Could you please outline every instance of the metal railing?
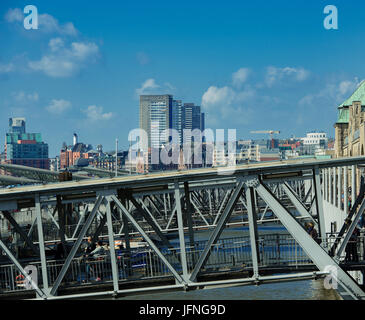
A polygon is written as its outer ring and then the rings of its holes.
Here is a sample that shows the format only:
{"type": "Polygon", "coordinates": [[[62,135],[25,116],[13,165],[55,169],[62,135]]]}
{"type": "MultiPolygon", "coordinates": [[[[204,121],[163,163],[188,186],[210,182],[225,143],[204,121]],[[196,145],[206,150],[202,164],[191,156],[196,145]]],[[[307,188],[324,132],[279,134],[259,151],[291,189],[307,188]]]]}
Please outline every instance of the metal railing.
{"type": "MultiPolygon", "coordinates": [[[[160,277],[171,276],[171,272],[154,251],[147,246],[143,248],[134,248],[127,252],[117,252],[117,263],[120,281],[151,279],[160,277]]],[[[312,262],[292,237],[287,234],[276,234],[259,236],[258,246],[259,250],[259,266],[297,266],[305,264],[312,264],[312,262]]],[[[202,272],[244,269],[252,266],[250,238],[246,237],[233,237],[218,240],[212,248],[202,272]]],[[[61,286],[65,287],[85,285],[96,283],[112,282],[112,272],[110,255],[106,255],[92,260],[81,256],[74,258],[62,282],[61,286]]],[[[0,265],[0,292],[6,293],[25,289],[17,278],[20,274],[14,265],[0,265]]],[[[188,241],[186,245],[186,252],[188,272],[192,272],[197,261],[205,247],[207,240],[200,240],[191,245],[188,241]]],[[[178,273],[182,273],[180,258],[180,248],[160,248],[165,257],[178,273]]],[[[48,284],[53,285],[63,265],[66,260],[47,260],[48,284]]],[[[36,266],[38,271],[38,286],[42,287],[41,263],[39,261],[25,263],[36,266]]]]}

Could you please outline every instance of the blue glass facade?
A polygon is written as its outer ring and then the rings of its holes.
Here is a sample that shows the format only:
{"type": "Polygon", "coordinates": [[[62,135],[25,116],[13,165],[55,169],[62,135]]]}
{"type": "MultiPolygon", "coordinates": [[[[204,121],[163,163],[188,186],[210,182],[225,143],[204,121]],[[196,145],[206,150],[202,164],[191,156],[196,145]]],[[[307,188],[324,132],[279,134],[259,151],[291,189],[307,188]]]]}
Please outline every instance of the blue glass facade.
{"type": "Polygon", "coordinates": [[[42,141],[42,137],[40,133],[25,133],[25,118],[9,118],[9,131],[6,135],[5,144],[5,150],[6,156],[5,161],[8,163],[23,165],[39,168],[49,169],[49,157],[48,144],[42,141]]]}

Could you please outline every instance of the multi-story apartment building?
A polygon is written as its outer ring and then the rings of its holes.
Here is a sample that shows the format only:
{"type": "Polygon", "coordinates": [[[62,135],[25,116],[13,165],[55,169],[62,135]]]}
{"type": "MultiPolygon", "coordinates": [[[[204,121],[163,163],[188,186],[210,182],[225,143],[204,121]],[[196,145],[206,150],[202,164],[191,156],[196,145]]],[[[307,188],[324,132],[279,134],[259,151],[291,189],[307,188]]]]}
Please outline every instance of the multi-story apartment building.
{"type": "Polygon", "coordinates": [[[48,144],[42,141],[41,133],[26,133],[25,118],[9,118],[9,131],[6,135],[5,142],[5,153],[4,162],[11,164],[15,164],[44,169],[49,169],[50,165],[48,152],[48,144]]]}

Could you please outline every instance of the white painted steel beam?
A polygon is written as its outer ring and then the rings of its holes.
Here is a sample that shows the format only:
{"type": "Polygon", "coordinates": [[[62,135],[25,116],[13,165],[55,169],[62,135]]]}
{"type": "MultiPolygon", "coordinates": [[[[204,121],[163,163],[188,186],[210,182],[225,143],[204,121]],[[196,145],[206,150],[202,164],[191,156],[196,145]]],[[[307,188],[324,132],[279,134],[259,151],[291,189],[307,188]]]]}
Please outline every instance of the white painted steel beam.
{"type": "Polygon", "coordinates": [[[171,272],[179,283],[186,283],[185,281],[177,272],[167,260],[165,257],[141,227],[129,212],[115,196],[111,196],[116,205],[121,209],[123,213],[126,217],[138,231],[144,239],[149,245],[156,253],[171,272]]]}
{"type": "Polygon", "coordinates": [[[306,253],[308,256],[319,269],[321,271],[326,271],[330,267],[337,269],[337,275],[333,275],[334,279],[345,288],[348,293],[355,299],[365,299],[365,294],[354,280],[343,270],[339,266],[334,259],[330,257],[326,251],[315,241],[289,212],[275,197],[268,188],[261,184],[260,184],[255,188],[259,194],[269,205],[285,227],[306,253]]]}

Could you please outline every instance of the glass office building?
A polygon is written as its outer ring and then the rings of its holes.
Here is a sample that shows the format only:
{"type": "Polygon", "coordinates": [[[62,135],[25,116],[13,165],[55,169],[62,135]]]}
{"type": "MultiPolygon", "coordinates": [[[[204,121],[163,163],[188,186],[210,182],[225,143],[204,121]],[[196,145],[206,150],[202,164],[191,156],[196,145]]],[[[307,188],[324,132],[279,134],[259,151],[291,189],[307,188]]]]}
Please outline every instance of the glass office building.
{"type": "Polygon", "coordinates": [[[15,164],[44,169],[49,169],[49,157],[48,144],[42,141],[41,133],[26,133],[25,124],[25,118],[9,118],[9,131],[6,135],[5,142],[5,162],[11,164],[15,164]]]}

